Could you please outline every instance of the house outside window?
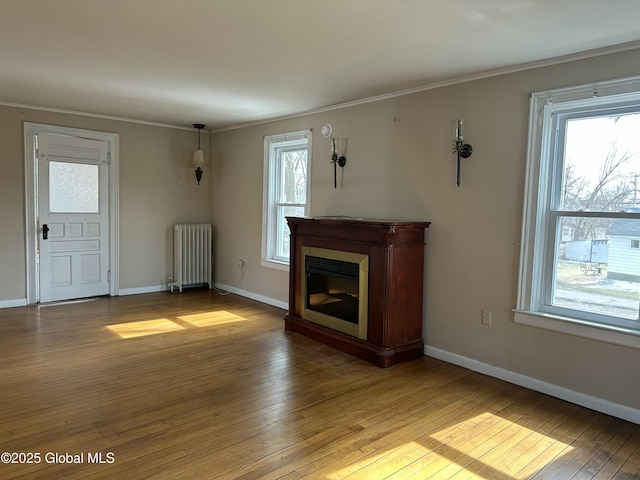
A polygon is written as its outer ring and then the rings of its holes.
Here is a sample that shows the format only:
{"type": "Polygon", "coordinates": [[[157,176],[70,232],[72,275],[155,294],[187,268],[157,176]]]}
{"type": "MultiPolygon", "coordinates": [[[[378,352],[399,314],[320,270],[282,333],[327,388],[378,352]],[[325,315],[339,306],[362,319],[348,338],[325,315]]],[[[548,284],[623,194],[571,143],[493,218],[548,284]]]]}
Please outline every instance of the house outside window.
{"type": "Polygon", "coordinates": [[[515,322],[640,347],[640,235],[640,92],[640,79],[634,78],[600,84],[532,94],[518,299],[515,322]]]}
{"type": "Polygon", "coordinates": [[[289,259],[289,230],[285,216],[304,216],[310,213],[310,183],[312,130],[301,131],[265,137],[264,142],[263,222],[262,233],[262,265],[280,269],[288,269],[289,259]]]}

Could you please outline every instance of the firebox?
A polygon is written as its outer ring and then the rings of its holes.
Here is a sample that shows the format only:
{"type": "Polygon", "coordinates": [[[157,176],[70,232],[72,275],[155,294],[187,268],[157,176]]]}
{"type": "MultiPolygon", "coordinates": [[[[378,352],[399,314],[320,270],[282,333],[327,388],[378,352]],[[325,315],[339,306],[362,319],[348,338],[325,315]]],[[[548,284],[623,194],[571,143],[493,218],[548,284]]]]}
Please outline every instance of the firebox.
{"type": "Polygon", "coordinates": [[[307,320],[361,339],[367,339],[368,276],[369,256],[358,253],[302,246],[302,273],[303,317],[307,320]]]}

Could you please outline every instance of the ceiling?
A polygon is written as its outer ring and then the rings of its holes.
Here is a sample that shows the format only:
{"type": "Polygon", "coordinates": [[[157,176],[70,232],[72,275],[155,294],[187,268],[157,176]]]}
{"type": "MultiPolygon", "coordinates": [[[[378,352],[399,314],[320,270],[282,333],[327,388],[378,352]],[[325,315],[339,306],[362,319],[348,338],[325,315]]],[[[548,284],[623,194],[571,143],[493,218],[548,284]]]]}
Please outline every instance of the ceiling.
{"type": "Polygon", "coordinates": [[[203,122],[209,130],[217,130],[423,88],[510,68],[586,52],[599,53],[640,46],[640,3],[636,0],[168,0],[0,0],[0,102],[88,113],[185,127],[203,122]]]}

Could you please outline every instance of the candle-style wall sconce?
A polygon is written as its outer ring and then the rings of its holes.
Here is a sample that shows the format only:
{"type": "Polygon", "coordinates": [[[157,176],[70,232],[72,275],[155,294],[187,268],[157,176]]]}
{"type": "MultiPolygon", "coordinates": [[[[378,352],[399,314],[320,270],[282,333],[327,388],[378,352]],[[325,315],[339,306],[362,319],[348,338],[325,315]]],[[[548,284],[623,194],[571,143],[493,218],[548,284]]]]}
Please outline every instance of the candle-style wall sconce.
{"type": "Polygon", "coordinates": [[[460,173],[461,169],[460,167],[461,163],[460,158],[467,158],[471,156],[473,151],[472,146],[469,144],[464,143],[463,136],[463,129],[464,119],[458,119],[456,123],[455,132],[455,142],[453,146],[453,153],[457,154],[457,186],[460,186],[460,173]]]}
{"type": "MultiPolygon", "coordinates": [[[[347,162],[346,155],[346,151],[348,142],[348,138],[332,137],[330,139],[330,147],[331,163],[333,164],[334,176],[334,189],[337,189],[337,166],[344,168],[347,162]]],[[[322,135],[327,138],[331,136],[332,128],[330,124],[325,124],[321,130],[322,135]]],[[[343,175],[344,171],[342,171],[343,175]]]]}

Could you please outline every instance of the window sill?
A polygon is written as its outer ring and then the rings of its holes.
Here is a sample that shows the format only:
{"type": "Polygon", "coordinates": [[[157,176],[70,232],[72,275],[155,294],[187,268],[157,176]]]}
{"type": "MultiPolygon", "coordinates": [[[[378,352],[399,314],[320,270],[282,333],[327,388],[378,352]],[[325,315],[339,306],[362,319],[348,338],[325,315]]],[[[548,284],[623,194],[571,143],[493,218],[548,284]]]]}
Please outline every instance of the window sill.
{"type": "Polygon", "coordinates": [[[278,261],[266,259],[261,259],[261,265],[264,267],[271,268],[283,271],[289,271],[289,263],[285,262],[278,261]]]}
{"type": "Polygon", "coordinates": [[[515,314],[515,323],[544,329],[576,336],[634,348],[640,349],[640,330],[634,330],[592,323],[585,321],[572,318],[562,317],[538,312],[534,312],[519,310],[514,310],[515,314]]]}

